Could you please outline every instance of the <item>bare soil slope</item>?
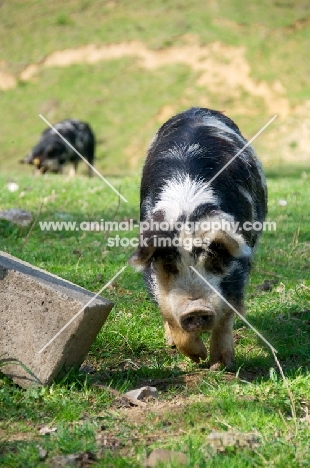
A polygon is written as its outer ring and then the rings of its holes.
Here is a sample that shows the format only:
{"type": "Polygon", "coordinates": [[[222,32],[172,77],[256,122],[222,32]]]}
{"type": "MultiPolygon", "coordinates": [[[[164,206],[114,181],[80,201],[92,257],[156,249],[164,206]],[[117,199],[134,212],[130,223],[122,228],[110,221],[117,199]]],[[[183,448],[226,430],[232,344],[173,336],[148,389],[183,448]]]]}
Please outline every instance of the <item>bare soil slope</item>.
{"type": "MultiPolygon", "coordinates": [[[[198,40],[194,35],[186,35],[186,45],[179,47],[174,47],[158,50],[150,50],[141,42],[135,41],[97,46],[93,44],[84,45],[74,49],[56,51],[46,57],[39,63],[29,64],[17,77],[5,71],[5,64],[1,62],[0,83],[0,88],[4,91],[15,87],[19,81],[34,81],[40,79],[40,73],[44,68],[53,67],[68,67],[74,64],[90,64],[117,59],[124,57],[131,57],[142,70],[150,70],[176,63],[185,64],[197,73],[195,85],[205,88],[206,92],[201,96],[199,105],[209,107],[210,103],[208,97],[210,93],[224,95],[234,100],[234,113],[250,116],[258,112],[255,106],[255,99],[259,99],[262,103],[270,116],[277,114],[279,118],[265,136],[268,141],[266,145],[279,154],[279,159],[285,163],[310,163],[309,151],[310,145],[310,99],[293,109],[286,95],[286,89],[279,79],[271,83],[255,80],[251,75],[251,68],[247,60],[244,47],[238,47],[228,46],[220,42],[214,42],[204,46],[199,45],[198,40]],[[252,106],[245,103],[243,98],[245,94],[253,97],[252,106]]],[[[177,111],[168,103],[157,113],[157,120],[163,122],[177,111]]],[[[136,145],[134,141],[129,144],[126,152],[132,168],[138,164],[136,145]]],[[[261,155],[263,161],[268,163],[268,156],[261,155]]],[[[190,92],[190,90],[185,90],[185,95],[190,92]]]]}

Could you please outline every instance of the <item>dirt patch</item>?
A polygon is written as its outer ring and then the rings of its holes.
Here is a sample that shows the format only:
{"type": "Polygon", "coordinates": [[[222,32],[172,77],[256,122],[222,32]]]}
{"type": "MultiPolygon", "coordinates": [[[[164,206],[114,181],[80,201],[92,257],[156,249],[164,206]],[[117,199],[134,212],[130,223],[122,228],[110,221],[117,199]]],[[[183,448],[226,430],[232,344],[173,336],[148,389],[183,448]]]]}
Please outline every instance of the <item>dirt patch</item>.
{"type": "MultiPolygon", "coordinates": [[[[145,408],[136,407],[122,408],[119,414],[122,420],[127,421],[127,423],[135,425],[139,427],[145,425],[145,420],[152,414],[155,423],[168,418],[168,420],[173,413],[174,420],[182,416],[186,407],[189,407],[195,403],[210,402],[211,399],[203,395],[195,395],[181,396],[179,395],[170,400],[162,401],[149,401],[145,408]]],[[[160,429],[157,432],[153,434],[155,440],[160,436],[164,435],[160,429]]],[[[169,436],[171,436],[170,432],[169,436]]]]}
{"type": "MultiPolygon", "coordinates": [[[[185,39],[185,45],[180,47],[172,47],[160,50],[150,50],[143,43],[136,41],[98,46],[91,44],[81,46],[75,49],[68,49],[54,52],[46,57],[42,62],[28,65],[20,74],[18,80],[28,81],[40,73],[41,69],[52,67],[66,67],[76,64],[92,64],[127,57],[132,57],[140,67],[149,70],[177,63],[185,64],[198,73],[197,85],[208,88],[209,92],[218,93],[224,92],[228,95],[237,98],[245,92],[262,99],[270,112],[286,116],[290,110],[290,106],[285,94],[285,90],[279,79],[270,85],[264,82],[255,80],[250,76],[251,69],[245,57],[245,47],[238,47],[228,46],[220,42],[214,42],[202,47],[195,36],[187,35],[185,39]]],[[[0,88],[7,89],[15,86],[17,82],[16,77],[4,73],[0,78],[0,88]]]]}
{"type": "Polygon", "coordinates": [[[20,432],[17,430],[14,434],[11,426],[10,431],[6,431],[2,429],[0,429],[0,442],[6,441],[4,442],[28,441],[31,441],[35,439],[39,439],[31,432],[20,432]]]}
{"type": "MultiPolygon", "coordinates": [[[[183,37],[184,45],[158,50],[148,49],[142,42],[134,41],[115,44],[107,44],[100,46],[89,44],[73,49],[68,49],[54,52],[46,57],[39,63],[29,65],[17,76],[11,75],[5,71],[5,63],[1,62],[0,81],[0,89],[7,90],[14,88],[19,81],[30,81],[38,78],[41,71],[46,68],[53,67],[68,67],[75,64],[89,64],[129,57],[140,67],[145,70],[151,70],[177,63],[186,65],[197,73],[196,85],[209,92],[201,92],[201,97],[196,104],[205,107],[212,107],[207,94],[222,95],[234,101],[233,108],[234,114],[247,115],[257,115],[257,110],[255,104],[249,105],[244,104],[244,94],[260,99],[270,116],[277,114],[281,119],[281,124],[278,119],[268,131],[265,136],[269,155],[260,157],[264,163],[309,163],[310,131],[310,100],[295,108],[291,106],[286,94],[286,90],[279,79],[271,83],[255,80],[251,75],[251,68],[245,57],[246,47],[235,47],[226,45],[218,41],[202,46],[199,43],[198,37],[194,35],[187,35],[183,37]]],[[[125,151],[131,168],[136,168],[145,149],[141,147],[141,139],[137,133],[129,143],[125,151]]],[[[146,123],[146,127],[153,127],[154,119],[161,124],[178,110],[170,102],[161,108],[155,117],[146,123]]],[[[183,104],[187,107],[192,95],[191,89],[186,89],[182,100],[177,105],[183,104]]]]}
{"type": "Polygon", "coordinates": [[[278,149],[282,160],[289,163],[294,163],[298,162],[300,164],[304,163],[309,166],[310,160],[310,156],[309,152],[310,144],[310,100],[306,100],[303,104],[296,106],[282,124],[276,128],[271,128],[268,137],[268,142],[271,149],[277,150],[278,149]]]}
{"type": "Polygon", "coordinates": [[[6,91],[15,87],[17,83],[17,80],[15,76],[6,72],[0,71],[0,90],[6,91]]]}

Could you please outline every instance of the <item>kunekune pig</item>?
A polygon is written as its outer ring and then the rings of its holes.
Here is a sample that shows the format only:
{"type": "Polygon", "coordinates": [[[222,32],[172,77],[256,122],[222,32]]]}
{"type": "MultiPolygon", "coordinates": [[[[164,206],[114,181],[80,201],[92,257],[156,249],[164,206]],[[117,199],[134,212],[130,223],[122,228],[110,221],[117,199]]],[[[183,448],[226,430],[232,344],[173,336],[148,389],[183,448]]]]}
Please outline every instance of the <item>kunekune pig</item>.
{"type": "Polygon", "coordinates": [[[221,112],[204,108],[191,108],[169,119],[159,130],[150,143],[143,170],[140,194],[140,244],[129,260],[130,264],[143,273],[148,291],[157,303],[164,318],[167,342],[171,345],[175,344],[179,351],[196,362],[207,358],[207,351],[200,336],[202,332],[210,331],[210,365],[216,367],[220,365],[230,366],[234,358],[233,326],[234,312],[222,298],[226,300],[244,316],[244,289],[250,270],[252,255],[260,234],[267,211],[267,189],[262,167],[251,146],[244,147],[247,143],[236,124],[221,112]],[[197,275],[196,271],[205,278],[206,283],[197,275]],[[215,287],[216,293],[209,285],[215,287]]]}
{"type": "Polygon", "coordinates": [[[78,151],[90,164],[88,171],[89,176],[93,175],[92,167],[94,163],[96,141],[95,136],[89,124],[85,122],[75,119],[66,119],[53,125],[58,133],[55,132],[53,128],[48,128],[43,131],[37,144],[32,148],[27,157],[19,162],[34,165],[38,172],[43,174],[47,172],[62,173],[66,164],[72,163],[71,174],[74,176],[81,158],[74,149],[78,151]],[[71,146],[66,143],[69,142],[71,146]]]}

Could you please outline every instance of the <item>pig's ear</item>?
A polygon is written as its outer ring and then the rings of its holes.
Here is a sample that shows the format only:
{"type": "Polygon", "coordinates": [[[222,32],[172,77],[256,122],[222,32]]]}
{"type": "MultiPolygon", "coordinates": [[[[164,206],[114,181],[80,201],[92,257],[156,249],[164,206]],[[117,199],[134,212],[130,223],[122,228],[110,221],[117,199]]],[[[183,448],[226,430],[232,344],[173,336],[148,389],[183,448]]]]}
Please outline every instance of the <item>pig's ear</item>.
{"type": "Polygon", "coordinates": [[[140,244],[135,251],[131,256],[128,261],[129,264],[138,271],[143,271],[146,267],[150,265],[152,257],[155,251],[154,241],[152,243],[152,238],[148,238],[146,243],[144,238],[143,240],[143,236],[140,236],[140,244]]]}
{"type": "Polygon", "coordinates": [[[162,236],[165,237],[173,235],[170,232],[161,230],[160,223],[165,220],[165,213],[161,210],[156,210],[146,221],[148,227],[143,229],[140,233],[139,245],[136,250],[131,256],[127,262],[138,271],[142,271],[149,266],[152,260],[153,255],[156,249],[156,239],[162,236]]]}
{"type": "Polygon", "coordinates": [[[229,233],[223,230],[217,231],[215,237],[211,240],[221,243],[226,249],[229,253],[231,255],[238,258],[238,257],[249,256],[251,255],[251,249],[246,243],[242,235],[237,234],[233,232],[229,233]]]}

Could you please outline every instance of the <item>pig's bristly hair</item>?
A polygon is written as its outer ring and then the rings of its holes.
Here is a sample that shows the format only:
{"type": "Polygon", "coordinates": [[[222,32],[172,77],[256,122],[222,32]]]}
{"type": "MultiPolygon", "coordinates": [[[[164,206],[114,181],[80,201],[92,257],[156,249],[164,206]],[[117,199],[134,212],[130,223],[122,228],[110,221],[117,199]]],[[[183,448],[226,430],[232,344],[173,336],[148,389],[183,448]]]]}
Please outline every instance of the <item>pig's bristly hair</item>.
{"type": "Polygon", "coordinates": [[[165,220],[177,221],[182,214],[188,215],[191,213],[200,205],[208,203],[211,204],[218,205],[220,201],[219,197],[214,192],[213,188],[207,185],[204,181],[192,179],[187,173],[183,178],[180,174],[170,180],[167,180],[159,197],[159,199],[155,206],[154,211],[158,211],[161,210],[165,212],[165,220]]]}

